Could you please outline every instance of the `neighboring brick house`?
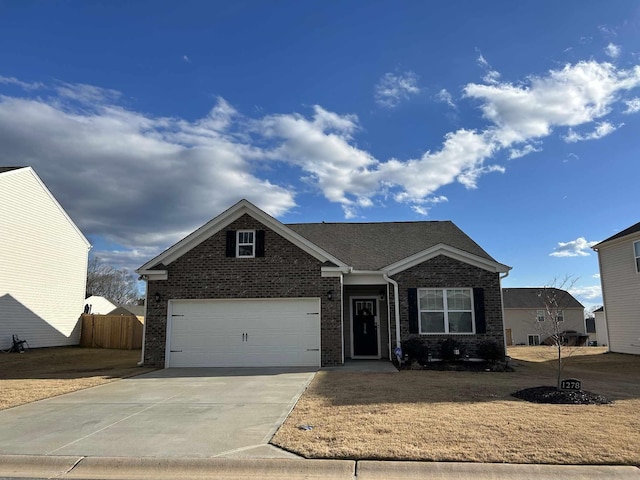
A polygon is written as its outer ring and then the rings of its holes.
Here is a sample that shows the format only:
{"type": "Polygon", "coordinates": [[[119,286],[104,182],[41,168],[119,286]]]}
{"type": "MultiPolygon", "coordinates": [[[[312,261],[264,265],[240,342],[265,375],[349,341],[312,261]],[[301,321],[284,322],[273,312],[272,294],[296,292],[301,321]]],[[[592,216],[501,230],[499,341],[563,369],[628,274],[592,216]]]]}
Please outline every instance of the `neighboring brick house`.
{"type": "Polygon", "coordinates": [[[504,344],[500,282],[500,273],[507,274],[510,268],[496,261],[451,222],[317,223],[284,225],[247,201],[242,200],[137,270],[147,281],[147,295],[143,360],[145,364],[168,367],[191,366],[328,366],[344,364],[345,359],[391,359],[395,348],[411,336],[420,336],[433,345],[450,336],[465,344],[467,352],[473,357],[477,343],[488,339],[504,344]]]}

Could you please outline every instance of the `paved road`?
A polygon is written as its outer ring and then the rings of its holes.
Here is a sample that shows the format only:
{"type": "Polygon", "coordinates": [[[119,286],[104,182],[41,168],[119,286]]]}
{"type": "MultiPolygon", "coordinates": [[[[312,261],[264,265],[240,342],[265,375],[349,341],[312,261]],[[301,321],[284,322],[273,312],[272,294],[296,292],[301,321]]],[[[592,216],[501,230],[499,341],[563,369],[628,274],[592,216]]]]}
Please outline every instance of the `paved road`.
{"type": "Polygon", "coordinates": [[[224,456],[295,457],[267,444],[316,372],[303,369],[201,369],[166,369],[6,410],[0,412],[0,454],[107,457],[160,457],[165,458],[188,457],[192,458],[224,456]]]}

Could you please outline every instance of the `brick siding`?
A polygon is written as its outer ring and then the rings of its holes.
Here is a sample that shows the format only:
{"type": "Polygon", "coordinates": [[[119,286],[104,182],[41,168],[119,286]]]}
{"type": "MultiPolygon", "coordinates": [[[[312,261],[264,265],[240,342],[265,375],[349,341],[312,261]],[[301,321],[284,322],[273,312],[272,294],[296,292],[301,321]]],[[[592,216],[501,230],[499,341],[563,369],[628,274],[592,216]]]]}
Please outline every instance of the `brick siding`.
{"type": "Polygon", "coordinates": [[[322,278],[321,273],[322,263],[247,214],[237,220],[173,262],[168,267],[168,279],[163,281],[149,281],[144,360],[145,364],[162,367],[165,363],[166,327],[168,299],[227,299],[316,297],[321,299],[321,366],[332,366],[342,363],[340,299],[341,286],[339,278],[322,278]],[[265,230],[265,256],[260,258],[226,258],[226,230],[265,230]],[[329,301],[326,294],[333,289],[333,300],[329,301]],[[156,303],[154,298],[157,292],[161,294],[161,301],[156,303]]]}
{"type": "MultiPolygon", "coordinates": [[[[440,342],[448,338],[454,338],[465,346],[467,354],[472,358],[477,356],[476,348],[481,341],[492,340],[504,346],[504,335],[502,313],[502,304],[499,274],[491,272],[459,261],[443,255],[440,255],[419,265],[404,271],[392,277],[399,285],[399,299],[401,326],[401,340],[406,340],[413,337],[419,337],[428,345],[429,351],[434,352],[434,357],[438,356],[440,342]],[[484,288],[484,303],[486,322],[486,333],[473,335],[456,334],[422,335],[409,333],[408,288],[484,288]]],[[[393,335],[395,343],[395,330],[393,335]]]]}

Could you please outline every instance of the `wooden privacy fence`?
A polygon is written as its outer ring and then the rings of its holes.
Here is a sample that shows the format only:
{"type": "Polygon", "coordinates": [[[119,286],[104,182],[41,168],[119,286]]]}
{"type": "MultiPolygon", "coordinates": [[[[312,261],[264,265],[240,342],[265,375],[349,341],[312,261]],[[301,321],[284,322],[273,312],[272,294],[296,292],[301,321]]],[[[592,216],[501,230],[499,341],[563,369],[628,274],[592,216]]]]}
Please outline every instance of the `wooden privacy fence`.
{"type": "Polygon", "coordinates": [[[141,321],[134,315],[103,315],[81,314],[81,327],[80,346],[85,347],[115,349],[139,349],[142,347],[143,325],[141,321]]]}

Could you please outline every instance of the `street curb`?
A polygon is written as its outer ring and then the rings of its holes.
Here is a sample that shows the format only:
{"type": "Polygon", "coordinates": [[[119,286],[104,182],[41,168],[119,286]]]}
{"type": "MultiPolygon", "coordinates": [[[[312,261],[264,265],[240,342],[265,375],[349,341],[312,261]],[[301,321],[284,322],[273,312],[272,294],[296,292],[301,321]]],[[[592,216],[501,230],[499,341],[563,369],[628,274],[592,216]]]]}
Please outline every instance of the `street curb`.
{"type": "Polygon", "coordinates": [[[167,479],[195,480],[202,479],[226,479],[231,480],[252,478],[265,479],[308,479],[353,480],[356,461],[346,460],[256,459],[198,458],[185,459],[142,457],[137,458],[115,457],[82,457],[24,456],[0,456],[0,477],[32,477],[66,479],[138,480],[167,479]]]}
{"type": "Polygon", "coordinates": [[[5,477],[16,477],[18,478],[27,476],[45,478],[58,477],[63,478],[62,476],[74,468],[74,466],[84,459],[80,456],[44,456],[22,455],[0,455],[0,476],[5,477]]]}
{"type": "Polygon", "coordinates": [[[445,480],[489,480],[556,480],[560,479],[583,480],[640,480],[640,469],[632,466],[566,465],[506,464],[472,463],[440,462],[367,461],[358,461],[356,475],[357,480],[386,480],[392,478],[400,478],[404,480],[445,480]]]}

